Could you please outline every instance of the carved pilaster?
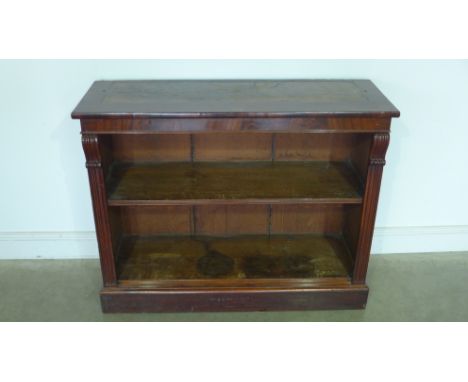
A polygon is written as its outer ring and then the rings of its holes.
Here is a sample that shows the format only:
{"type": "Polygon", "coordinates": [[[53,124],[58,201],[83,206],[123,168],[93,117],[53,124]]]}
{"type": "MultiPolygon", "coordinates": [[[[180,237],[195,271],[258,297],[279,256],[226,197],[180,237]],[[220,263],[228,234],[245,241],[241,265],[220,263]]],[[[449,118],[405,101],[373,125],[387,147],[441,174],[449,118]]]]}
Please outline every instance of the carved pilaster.
{"type": "Polygon", "coordinates": [[[116,285],[116,274],[109,218],[107,208],[107,196],[105,186],[104,175],[102,167],[102,161],[98,136],[94,134],[84,134],[82,137],[82,143],[86,159],[86,166],[88,170],[94,215],[95,224],[99,250],[104,286],[116,285]]]}
{"type": "Polygon", "coordinates": [[[369,162],[366,185],[364,193],[362,211],[360,225],[360,233],[356,253],[353,277],[353,283],[360,284],[365,282],[373,234],[382,174],[385,163],[385,156],[389,143],[389,133],[378,133],[374,134],[369,156],[369,162]]]}

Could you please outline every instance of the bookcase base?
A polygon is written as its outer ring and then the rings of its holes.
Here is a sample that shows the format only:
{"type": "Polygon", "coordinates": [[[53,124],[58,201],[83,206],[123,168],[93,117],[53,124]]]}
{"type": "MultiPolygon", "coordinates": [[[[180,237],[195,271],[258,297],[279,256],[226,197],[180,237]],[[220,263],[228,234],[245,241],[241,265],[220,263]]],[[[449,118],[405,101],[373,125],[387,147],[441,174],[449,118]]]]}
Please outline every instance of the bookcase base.
{"type": "Polygon", "coordinates": [[[103,313],[129,313],[186,312],[233,311],[272,311],[295,310],[320,310],[343,309],[365,309],[368,295],[368,287],[364,285],[351,285],[346,288],[334,289],[286,289],[276,290],[272,289],[224,290],[149,290],[127,289],[116,287],[106,287],[100,293],[103,313]]]}

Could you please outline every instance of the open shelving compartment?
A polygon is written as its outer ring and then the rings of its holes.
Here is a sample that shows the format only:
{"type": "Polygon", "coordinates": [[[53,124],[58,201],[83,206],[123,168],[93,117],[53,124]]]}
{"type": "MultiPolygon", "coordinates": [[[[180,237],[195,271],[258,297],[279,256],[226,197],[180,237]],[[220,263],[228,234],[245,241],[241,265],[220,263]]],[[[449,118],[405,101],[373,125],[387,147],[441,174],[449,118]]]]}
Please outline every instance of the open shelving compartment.
{"type": "Polygon", "coordinates": [[[213,133],[107,134],[101,140],[109,219],[118,285],[125,288],[171,289],[176,288],[223,289],[260,287],[264,289],[350,286],[360,225],[364,187],[372,134],[362,133],[318,133],[225,132],[213,133]]]}
{"type": "Polygon", "coordinates": [[[103,280],[100,303],[104,312],[238,311],[324,309],[363,309],[369,293],[366,278],[385,156],[389,142],[391,120],[401,114],[371,81],[358,79],[338,80],[299,80],[171,80],[95,81],[71,114],[80,120],[83,146],[88,172],[103,280]]]}

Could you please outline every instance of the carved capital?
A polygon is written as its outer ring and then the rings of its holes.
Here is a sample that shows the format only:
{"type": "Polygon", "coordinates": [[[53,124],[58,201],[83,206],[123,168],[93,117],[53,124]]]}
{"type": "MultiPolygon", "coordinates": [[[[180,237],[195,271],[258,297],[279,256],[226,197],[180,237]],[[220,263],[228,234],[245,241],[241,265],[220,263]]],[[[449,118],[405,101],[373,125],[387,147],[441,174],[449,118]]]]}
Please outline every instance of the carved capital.
{"type": "Polygon", "coordinates": [[[382,166],[386,164],[385,156],[389,143],[390,136],[389,133],[377,133],[373,135],[373,140],[370,151],[369,161],[371,165],[378,165],[382,166]]]}
{"type": "Polygon", "coordinates": [[[82,134],[82,143],[86,159],[86,167],[90,168],[91,167],[101,167],[101,157],[99,147],[99,143],[98,136],[94,134],[82,134]]]}

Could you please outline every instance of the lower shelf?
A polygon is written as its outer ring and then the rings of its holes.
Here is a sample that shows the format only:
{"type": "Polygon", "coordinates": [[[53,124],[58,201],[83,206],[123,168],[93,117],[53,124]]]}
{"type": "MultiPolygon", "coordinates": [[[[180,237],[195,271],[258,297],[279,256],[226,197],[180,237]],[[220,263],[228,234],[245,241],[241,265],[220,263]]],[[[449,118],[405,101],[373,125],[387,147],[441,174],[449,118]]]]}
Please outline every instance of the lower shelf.
{"type": "Polygon", "coordinates": [[[154,236],[127,236],[122,239],[117,263],[118,285],[104,288],[101,293],[102,310],[107,313],[132,312],[260,311],[273,310],[343,309],[361,309],[365,307],[368,293],[368,286],[351,284],[350,275],[352,262],[344,240],[339,236],[309,235],[256,235],[228,237],[154,236]]]}
{"type": "Polygon", "coordinates": [[[295,279],[311,280],[325,278],[339,278],[350,277],[351,259],[344,241],[339,237],[320,235],[253,235],[224,238],[215,237],[163,236],[148,237],[134,236],[126,237],[122,240],[117,265],[118,278],[121,283],[133,283],[147,286],[166,280],[196,280],[200,286],[214,280],[225,280],[228,287],[236,281],[249,280],[271,280],[270,285],[275,286],[274,280],[295,279]]]}

